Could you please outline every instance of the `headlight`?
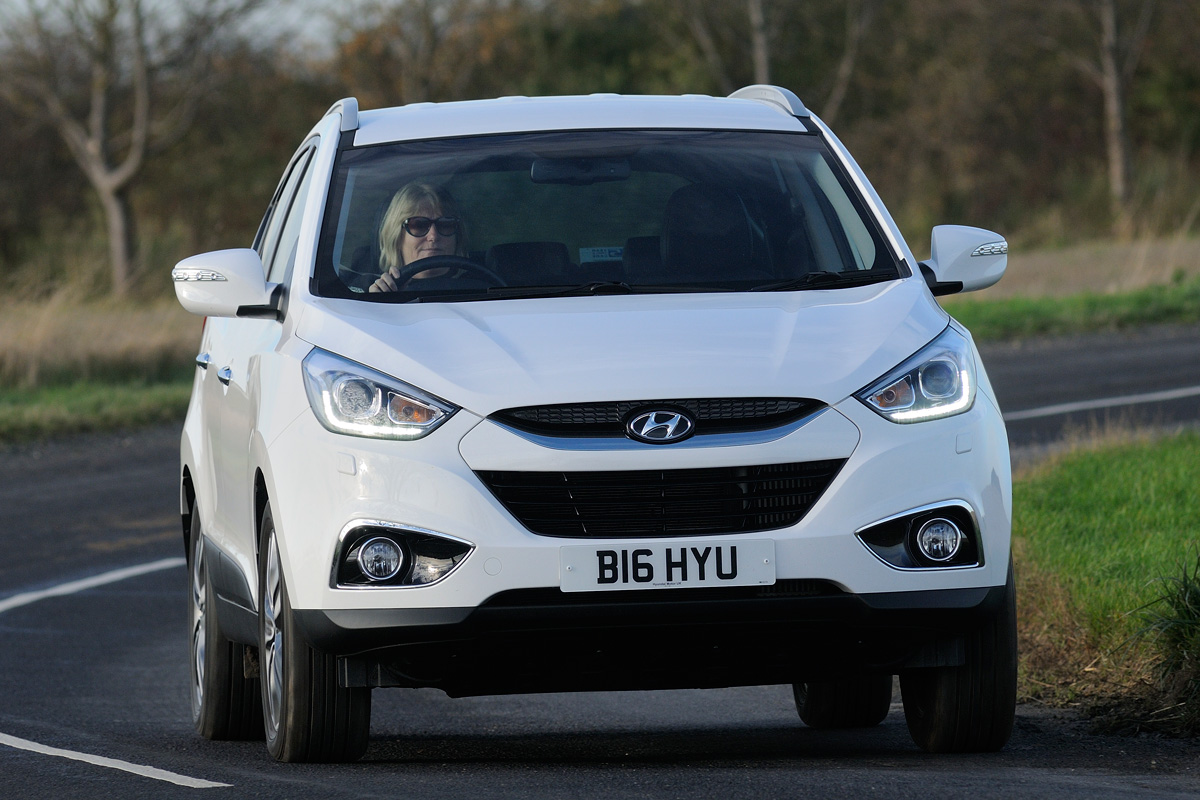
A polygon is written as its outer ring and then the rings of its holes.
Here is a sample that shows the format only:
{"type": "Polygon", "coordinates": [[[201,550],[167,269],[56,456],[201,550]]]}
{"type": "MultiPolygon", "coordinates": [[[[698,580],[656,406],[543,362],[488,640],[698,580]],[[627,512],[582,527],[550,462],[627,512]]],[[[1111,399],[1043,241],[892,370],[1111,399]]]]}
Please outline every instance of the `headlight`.
{"type": "Polygon", "coordinates": [[[410,440],[424,437],[451,416],[457,408],[434,398],[411,386],[359,364],[315,348],[304,360],[303,365],[306,392],[312,409],[325,428],[338,433],[373,438],[410,440]]]}
{"type": "Polygon", "coordinates": [[[976,371],[970,348],[965,338],[952,327],[948,328],[931,343],[880,380],[855,395],[858,399],[886,418],[897,423],[910,423],[937,419],[962,413],[972,408],[976,391],[976,371]]]}

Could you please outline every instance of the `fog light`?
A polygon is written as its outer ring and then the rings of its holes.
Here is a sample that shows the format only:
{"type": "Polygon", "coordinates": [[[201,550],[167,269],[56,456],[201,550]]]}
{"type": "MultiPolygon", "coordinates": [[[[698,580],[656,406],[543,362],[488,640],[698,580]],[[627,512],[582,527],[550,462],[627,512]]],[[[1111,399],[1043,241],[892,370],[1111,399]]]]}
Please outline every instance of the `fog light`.
{"type": "Polygon", "coordinates": [[[958,526],[952,521],[942,518],[937,518],[924,523],[919,530],[916,538],[918,546],[923,556],[934,562],[944,562],[953,558],[958,552],[964,540],[964,536],[958,526]]]}
{"type": "Polygon", "coordinates": [[[381,537],[376,537],[365,542],[359,550],[358,559],[359,568],[366,577],[374,581],[385,581],[395,577],[399,573],[404,561],[403,552],[398,544],[389,539],[381,537]]]}

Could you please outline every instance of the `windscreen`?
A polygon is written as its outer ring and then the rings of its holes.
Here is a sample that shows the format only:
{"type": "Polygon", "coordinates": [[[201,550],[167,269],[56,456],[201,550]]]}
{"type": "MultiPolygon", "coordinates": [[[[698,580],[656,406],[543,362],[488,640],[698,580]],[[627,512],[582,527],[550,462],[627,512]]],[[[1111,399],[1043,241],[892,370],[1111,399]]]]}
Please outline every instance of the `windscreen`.
{"type": "Polygon", "coordinates": [[[402,143],[345,150],[336,164],[313,283],[317,294],[385,302],[448,302],[584,293],[721,292],[836,288],[898,278],[898,265],[850,182],[816,135],[725,131],[627,131],[621,130],[523,134],[402,143]]]}

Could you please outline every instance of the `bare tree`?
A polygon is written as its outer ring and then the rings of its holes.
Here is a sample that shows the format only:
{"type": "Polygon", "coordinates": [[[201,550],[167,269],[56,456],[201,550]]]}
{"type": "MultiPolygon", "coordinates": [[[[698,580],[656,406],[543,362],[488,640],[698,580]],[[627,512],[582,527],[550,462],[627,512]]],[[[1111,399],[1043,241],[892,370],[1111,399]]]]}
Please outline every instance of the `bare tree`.
{"type": "Polygon", "coordinates": [[[877,0],[847,0],[844,44],[831,90],[821,113],[823,120],[831,125],[835,123],[848,90],[856,66],[860,45],[870,26],[877,7],[877,0]]]}
{"type": "Polygon", "coordinates": [[[719,91],[724,94],[729,94],[736,88],[709,19],[709,6],[702,0],[687,0],[682,9],[689,34],[700,52],[711,76],[716,83],[719,91]]]}
{"type": "Polygon", "coordinates": [[[354,86],[360,100],[372,106],[463,99],[481,72],[490,69],[509,45],[512,32],[509,28],[518,15],[518,4],[497,0],[360,0],[342,5],[330,14],[342,39],[335,60],[336,69],[346,84],[354,86]]]}
{"type": "Polygon", "coordinates": [[[137,240],[130,204],[130,188],[148,158],[178,139],[186,129],[206,86],[204,64],[227,26],[258,5],[261,0],[192,0],[184,4],[157,4],[146,0],[25,0],[22,9],[0,9],[0,43],[4,60],[0,75],[0,96],[22,115],[47,121],[57,131],[97,196],[106,222],[113,294],[126,293],[136,264],[137,240]]]}
{"type": "Polygon", "coordinates": [[[748,0],[748,11],[751,34],[752,59],[754,68],[754,81],[758,84],[770,84],[770,59],[769,30],[763,6],[763,0],[748,0]]]}
{"type": "Polygon", "coordinates": [[[1097,85],[1103,97],[1103,113],[1111,208],[1116,232],[1127,237],[1132,231],[1131,207],[1133,164],[1128,119],[1128,92],[1148,35],[1157,0],[1139,0],[1135,3],[1118,4],[1118,0],[1073,0],[1064,7],[1081,27],[1087,30],[1093,50],[1090,54],[1070,52],[1058,42],[1050,43],[1068,58],[1074,67],[1097,85]]]}
{"type": "Polygon", "coordinates": [[[735,90],[740,80],[733,76],[751,74],[755,83],[770,83],[770,33],[765,0],[746,0],[745,17],[740,19],[741,13],[733,5],[712,3],[707,0],[687,0],[681,8],[687,29],[719,91],[727,95],[735,90]],[[747,46],[749,51],[748,70],[742,68],[747,46]]]}

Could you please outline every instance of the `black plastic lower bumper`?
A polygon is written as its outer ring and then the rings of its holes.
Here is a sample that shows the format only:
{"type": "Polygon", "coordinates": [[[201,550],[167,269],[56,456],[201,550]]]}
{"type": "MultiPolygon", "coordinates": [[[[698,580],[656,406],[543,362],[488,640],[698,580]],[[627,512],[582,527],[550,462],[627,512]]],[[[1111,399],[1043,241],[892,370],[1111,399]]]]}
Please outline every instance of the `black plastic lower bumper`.
{"type": "Polygon", "coordinates": [[[769,591],[697,591],[567,594],[552,589],[502,593],[478,608],[392,609],[353,611],[296,611],[302,628],[313,647],[339,654],[340,681],[347,686],[437,687],[453,696],[536,692],[687,688],[786,683],[863,673],[895,673],[903,669],[962,664],[964,636],[1001,607],[1006,587],[853,595],[811,581],[798,588],[774,587],[769,591]]]}

